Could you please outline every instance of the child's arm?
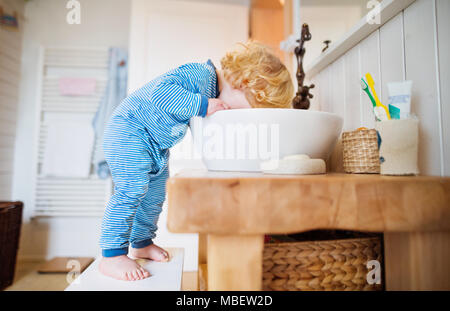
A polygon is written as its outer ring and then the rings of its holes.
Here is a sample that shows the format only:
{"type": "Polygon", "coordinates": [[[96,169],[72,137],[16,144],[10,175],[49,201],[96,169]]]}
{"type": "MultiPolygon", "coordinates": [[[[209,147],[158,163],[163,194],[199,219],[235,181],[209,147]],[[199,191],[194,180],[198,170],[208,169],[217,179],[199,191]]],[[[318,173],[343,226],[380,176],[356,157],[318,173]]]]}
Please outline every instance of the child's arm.
{"type": "Polygon", "coordinates": [[[194,116],[200,116],[204,117],[220,110],[226,109],[226,105],[222,100],[215,98],[209,98],[199,93],[194,93],[187,90],[179,83],[171,79],[171,80],[162,82],[156,86],[152,93],[151,102],[157,106],[162,110],[176,116],[187,120],[194,116]]]}
{"type": "Polygon", "coordinates": [[[188,119],[194,116],[206,116],[208,105],[208,98],[205,96],[198,93],[192,93],[176,83],[171,81],[165,81],[156,86],[152,93],[151,102],[165,112],[188,119]]]}

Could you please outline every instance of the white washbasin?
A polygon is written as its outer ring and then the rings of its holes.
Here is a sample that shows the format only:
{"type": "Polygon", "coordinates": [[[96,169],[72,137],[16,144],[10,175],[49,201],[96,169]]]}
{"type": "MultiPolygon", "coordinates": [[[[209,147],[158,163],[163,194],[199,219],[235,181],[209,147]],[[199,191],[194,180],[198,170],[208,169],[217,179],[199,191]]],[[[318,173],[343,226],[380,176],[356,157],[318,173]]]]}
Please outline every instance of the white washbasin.
{"type": "Polygon", "coordinates": [[[341,133],[343,121],[342,117],[332,113],[294,109],[257,108],[259,109],[241,109],[220,111],[206,118],[196,117],[192,118],[190,123],[195,149],[201,157],[208,170],[221,171],[235,171],[260,172],[260,162],[272,159],[279,159],[289,155],[298,154],[306,154],[312,158],[321,158],[325,160],[329,157],[341,133]]]}

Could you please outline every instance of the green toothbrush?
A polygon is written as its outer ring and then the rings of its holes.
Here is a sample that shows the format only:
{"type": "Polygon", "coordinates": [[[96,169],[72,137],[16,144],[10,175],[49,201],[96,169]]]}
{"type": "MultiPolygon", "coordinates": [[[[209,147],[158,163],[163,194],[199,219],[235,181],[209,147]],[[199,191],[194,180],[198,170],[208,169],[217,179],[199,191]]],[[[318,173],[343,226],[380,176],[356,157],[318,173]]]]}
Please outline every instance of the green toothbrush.
{"type": "Polygon", "coordinates": [[[361,88],[366,92],[369,97],[369,98],[372,103],[374,109],[376,107],[376,103],[375,100],[370,92],[369,87],[366,82],[365,82],[363,78],[361,80],[361,88]]]}
{"type": "Polygon", "coordinates": [[[369,87],[365,80],[362,77],[361,82],[361,88],[365,91],[369,98],[373,106],[373,111],[375,115],[376,121],[378,121],[386,119],[386,118],[383,117],[383,111],[380,111],[377,106],[376,103],[376,102],[369,89],[369,87]]]}

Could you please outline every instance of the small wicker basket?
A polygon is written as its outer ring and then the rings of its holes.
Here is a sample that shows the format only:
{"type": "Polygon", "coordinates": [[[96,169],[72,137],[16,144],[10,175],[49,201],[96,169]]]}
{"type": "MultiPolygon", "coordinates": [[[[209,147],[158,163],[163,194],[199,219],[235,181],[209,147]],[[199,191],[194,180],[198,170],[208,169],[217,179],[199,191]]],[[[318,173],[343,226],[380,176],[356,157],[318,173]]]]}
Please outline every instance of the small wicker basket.
{"type": "Polygon", "coordinates": [[[342,134],[343,156],[343,165],[345,173],[373,173],[380,174],[380,167],[379,152],[377,131],[374,129],[363,129],[349,132],[345,132],[342,134]]]}
{"type": "Polygon", "coordinates": [[[22,216],[23,202],[4,202],[0,201],[0,290],[1,290],[12,284],[14,276],[17,252],[18,248],[20,232],[22,220],[22,216]]]}
{"type": "Polygon", "coordinates": [[[381,284],[369,284],[367,277],[369,270],[366,265],[369,260],[377,260],[384,271],[383,262],[382,241],[380,237],[320,241],[311,241],[280,243],[266,243],[264,248],[263,261],[263,290],[288,291],[339,291],[343,290],[368,291],[376,291],[384,289],[383,273],[381,273],[381,284]]]}

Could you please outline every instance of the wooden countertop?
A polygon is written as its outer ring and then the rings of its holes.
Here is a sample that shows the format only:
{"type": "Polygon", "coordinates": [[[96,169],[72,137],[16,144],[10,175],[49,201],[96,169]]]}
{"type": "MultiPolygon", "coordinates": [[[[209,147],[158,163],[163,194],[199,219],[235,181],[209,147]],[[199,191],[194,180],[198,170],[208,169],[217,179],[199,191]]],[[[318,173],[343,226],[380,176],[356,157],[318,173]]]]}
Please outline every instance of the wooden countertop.
{"type": "Polygon", "coordinates": [[[190,233],[236,234],[292,233],[318,229],[337,229],[386,232],[431,231],[450,231],[450,177],[412,176],[386,176],[366,174],[342,174],[334,173],[323,175],[267,175],[258,173],[210,172],[202,170],[186,170],[168,180],[168,227],[171,232],[190,233]]]}

